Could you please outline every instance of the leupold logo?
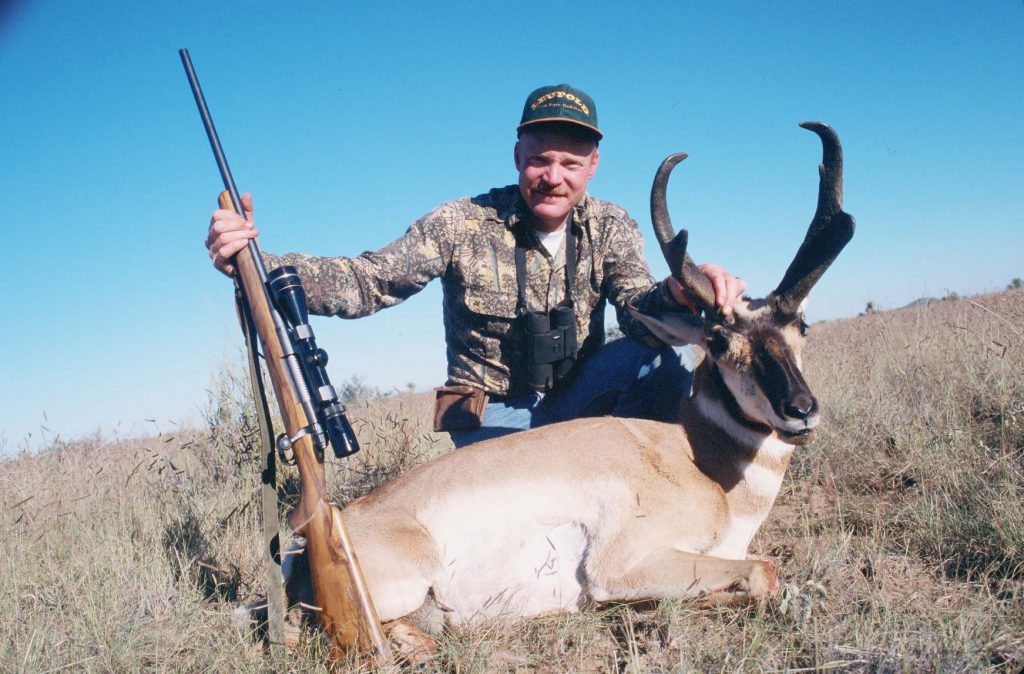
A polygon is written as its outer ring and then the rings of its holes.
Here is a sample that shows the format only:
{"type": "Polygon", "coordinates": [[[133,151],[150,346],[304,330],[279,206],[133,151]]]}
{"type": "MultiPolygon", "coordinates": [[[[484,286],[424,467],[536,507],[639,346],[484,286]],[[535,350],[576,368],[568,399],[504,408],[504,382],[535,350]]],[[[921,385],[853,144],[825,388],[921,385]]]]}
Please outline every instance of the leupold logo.
{"type": "Polygon", "coordinates": [[[539,107],[554,98],[565,99],[575,104],[584,114],[589,116],[589,109],[576,95],[563,91],[555,91],[546,94],[537,99],[531,106],[531,110],[535,110],[539,107]]]}

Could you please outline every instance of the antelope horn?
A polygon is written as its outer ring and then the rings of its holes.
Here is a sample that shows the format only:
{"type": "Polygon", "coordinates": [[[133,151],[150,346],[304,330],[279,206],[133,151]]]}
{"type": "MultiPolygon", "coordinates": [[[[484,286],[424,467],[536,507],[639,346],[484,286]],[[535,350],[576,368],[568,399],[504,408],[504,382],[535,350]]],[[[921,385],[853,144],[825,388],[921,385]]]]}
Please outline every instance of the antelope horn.
{"type": "Polygon", "coordinates": [[[666,192],[669,176],[673,168],[688,156],[686,153],[677,153],[666,158],[657,171],[651,191],[651,215],[655,233],[671,272],[700,308],[709,313],[715,311],[715,293],[709,280],[696,266],[686,251],[689,233],[684,229],[676,235],[672,226],[666,203],[666,192]]]}
{"type": "Polygon", "coordinates": [[[853,217],[842,210],[842,148],[837,134],[829,125],[819,122],[802,122],[800,126],[816,133],[821,139],[823,147],[823,159],[819,167],[819,188],[817,208],[804,240],[779,285],[772,293],[776,298],[778,308],[784,315],[795,315],[811,289],[853,236],[855,225],[853,217]]]}

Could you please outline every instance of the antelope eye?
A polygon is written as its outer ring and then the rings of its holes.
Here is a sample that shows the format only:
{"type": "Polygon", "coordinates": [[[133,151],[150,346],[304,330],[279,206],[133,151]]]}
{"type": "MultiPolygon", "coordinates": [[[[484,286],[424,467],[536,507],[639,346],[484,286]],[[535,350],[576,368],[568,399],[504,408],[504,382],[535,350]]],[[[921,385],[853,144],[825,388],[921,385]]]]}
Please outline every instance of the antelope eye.
{"type": "Polygon", "coordinates": [[[729,345],[729,341],[725,334],[720,330],[716,330],[707,335],[707,347],[709,352],[713,358],[720,358],[728,351],[729,345]]]}
{"type": "Polygon", "coordinates": [[[806,337],[809,329],[808,325],[805,321],[801,319],[799,323],[799,332],[802,337],[806,337]]]}

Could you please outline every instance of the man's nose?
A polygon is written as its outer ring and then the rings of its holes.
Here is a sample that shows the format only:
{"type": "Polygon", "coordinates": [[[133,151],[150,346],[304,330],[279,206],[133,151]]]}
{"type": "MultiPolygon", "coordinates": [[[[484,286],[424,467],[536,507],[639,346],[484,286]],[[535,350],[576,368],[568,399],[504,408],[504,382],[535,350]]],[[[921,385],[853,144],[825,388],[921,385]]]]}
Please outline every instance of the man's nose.
{"type": "Polygon", "coordinates": [[[551,164],[547,166],[542,178],[547,184],[556,185],[560,184],[563,180],[562,168],[556,164],[551,164]]]}

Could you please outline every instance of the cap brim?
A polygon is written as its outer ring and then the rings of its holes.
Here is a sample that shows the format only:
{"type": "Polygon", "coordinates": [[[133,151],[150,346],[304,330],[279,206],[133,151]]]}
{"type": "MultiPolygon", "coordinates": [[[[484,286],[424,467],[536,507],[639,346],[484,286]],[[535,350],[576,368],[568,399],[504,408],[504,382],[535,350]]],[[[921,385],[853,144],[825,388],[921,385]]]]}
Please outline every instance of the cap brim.
{"type": "Polygon", "coordinates": [[[546,118],[534,119],[519,125],[516,130],[520,131],[526,127],[543,123],[564,123],[576,125],[587,129],[594,133],[599,140],[603,138],[603,134],[598,128],[580,121],[575,120],[563,117],[550,117],[546,118]]]}

